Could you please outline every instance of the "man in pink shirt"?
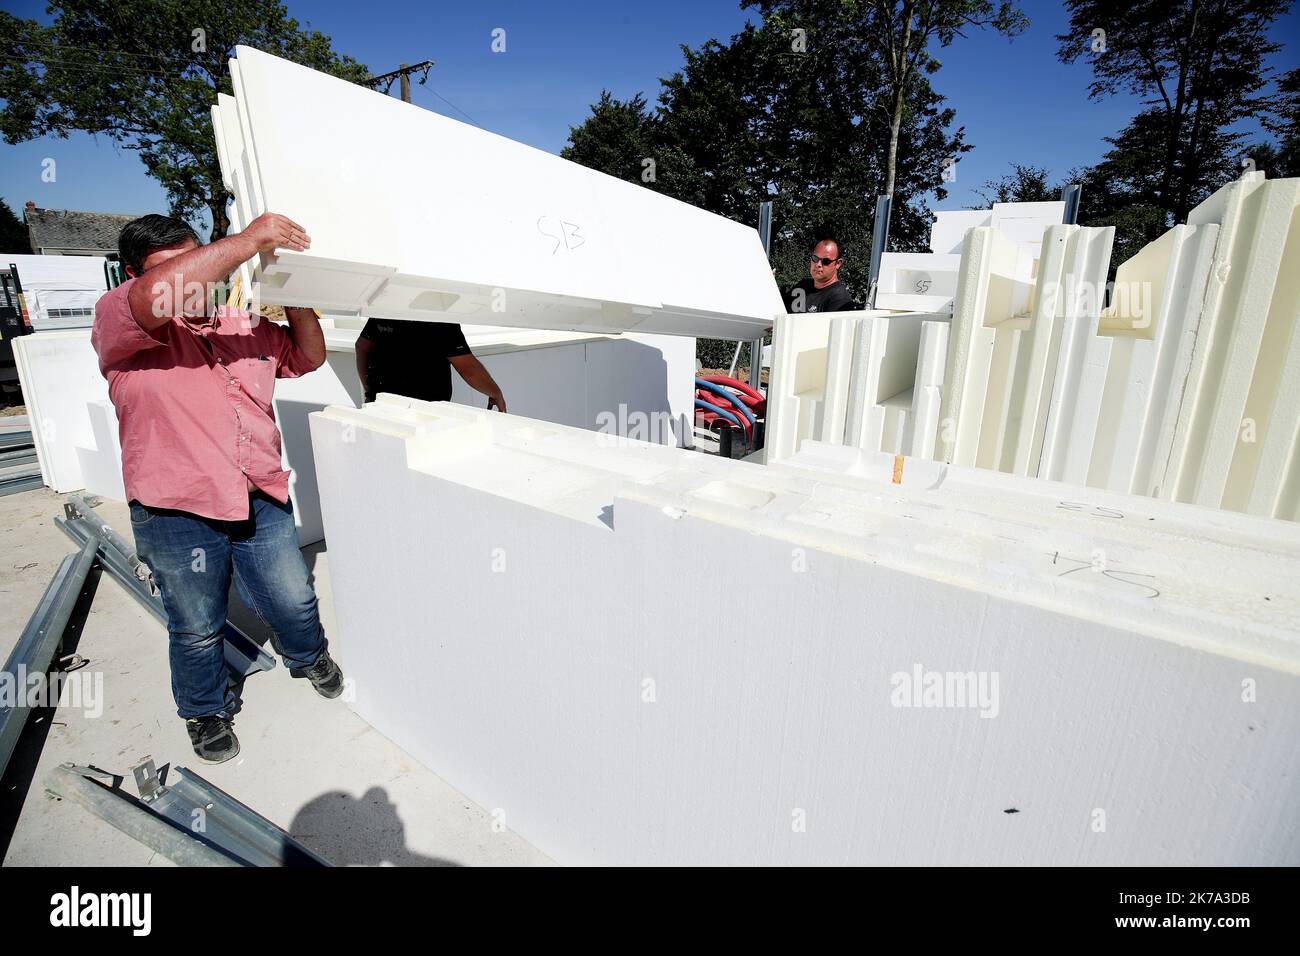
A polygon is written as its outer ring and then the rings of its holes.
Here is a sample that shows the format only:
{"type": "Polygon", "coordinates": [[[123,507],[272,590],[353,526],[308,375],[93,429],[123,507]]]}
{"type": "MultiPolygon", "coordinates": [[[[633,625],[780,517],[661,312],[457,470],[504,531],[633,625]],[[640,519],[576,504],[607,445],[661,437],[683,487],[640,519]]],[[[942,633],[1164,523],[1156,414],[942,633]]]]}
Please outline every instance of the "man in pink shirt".
{"type": "Polygon", "coordinates": [[[272,400],[275,378],[305,375],[325,362],[324,334],[312,309],[286,308],[288,327],[238,309],[210,306],[212,287],[225,282],[242,261],[277,249],[306,250],[311,242],[301,225],[271,212],[256,218],[245,231],[202,246],[186,222],[154,214],[130,222],[121,233],[118,250],[129,279],[98,301],[92,339],[119,420],[124,480],[139,557],[151,568],[167,612],[173,695],[197,756],[212,763],[234,758],[240,747],[231,725],[235,699],[227,678],[223,648],[231,578],[244,601],[276,633],[276,647],[293,677],[306,677],[323,697],[335,698],[343,691],[343,675],[328,653],[314,593],[298,545],[272,400]]]}

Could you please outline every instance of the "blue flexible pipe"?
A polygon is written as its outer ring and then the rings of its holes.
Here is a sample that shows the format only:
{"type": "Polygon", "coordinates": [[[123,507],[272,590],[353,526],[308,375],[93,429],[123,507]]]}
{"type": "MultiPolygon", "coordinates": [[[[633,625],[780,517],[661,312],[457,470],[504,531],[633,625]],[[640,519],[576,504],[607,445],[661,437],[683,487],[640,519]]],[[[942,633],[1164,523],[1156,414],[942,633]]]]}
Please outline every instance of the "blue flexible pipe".
{"type": "Polygon", "coordinates": [[[698,398],[695,398],[695,405],[696,408],[716,413],[721,417],[729,421],[737,427],[744,429],[739,419],[731,413],[718,406],[698,398]]]}
{"type": "Polygon", "coordinates": [[[720,395],[725,398],[747,418],[751,429],[756,426],[756,418],[740,398],[732,391],[724,387],[696,377],[696,385],[698,389],[702,389],[720,395]]]}

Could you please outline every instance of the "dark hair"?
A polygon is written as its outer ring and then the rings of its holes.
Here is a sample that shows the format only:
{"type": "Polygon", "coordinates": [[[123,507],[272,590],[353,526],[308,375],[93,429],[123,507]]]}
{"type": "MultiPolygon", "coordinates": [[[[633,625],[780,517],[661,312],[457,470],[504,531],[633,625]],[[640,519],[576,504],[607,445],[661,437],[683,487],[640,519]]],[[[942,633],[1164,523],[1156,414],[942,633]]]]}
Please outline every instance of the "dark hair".
{"type": "Polygon", "coordinates": [[[816,238],[809,249],[814,249],[819,245],[825,242],[829,242],[834,243],[837,247],[839,258],[844,258],[845,252],[843,243],[831,235],[824,235],[820,238],[816,238]]]}
{"type": "Polygon", "coordinates": [[[149,214],[131,221],[123,229],[119,236],[118,243],[119,256],[124,266],[139,275],[144,271],[143,262],[155,250],[187,241],[199,242],[196,232],[189,224],[177,218],[155,214],[149,214]]]}

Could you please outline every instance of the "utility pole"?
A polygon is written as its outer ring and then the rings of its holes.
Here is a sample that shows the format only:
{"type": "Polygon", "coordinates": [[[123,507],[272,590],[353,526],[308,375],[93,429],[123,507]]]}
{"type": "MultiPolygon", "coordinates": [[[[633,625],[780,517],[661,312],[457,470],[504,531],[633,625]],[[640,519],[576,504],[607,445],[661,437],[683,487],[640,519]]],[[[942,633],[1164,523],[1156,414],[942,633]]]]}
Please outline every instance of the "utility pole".
{"type": "Polygon", "coordinates": [[[419,82],[423,85],[427,79],[429,71],[435,66],[435,62],[431,60],[427,60],[414,64],[401,63],[397,70],[374,76],[360,84],[377,90],[381,85],[386,94],[395,80],[400,80],[400,89],[401,99],[406,103],[411,103],[410,84],[410,77],[412,73],[421,72],[421,78],[419,82]]]}

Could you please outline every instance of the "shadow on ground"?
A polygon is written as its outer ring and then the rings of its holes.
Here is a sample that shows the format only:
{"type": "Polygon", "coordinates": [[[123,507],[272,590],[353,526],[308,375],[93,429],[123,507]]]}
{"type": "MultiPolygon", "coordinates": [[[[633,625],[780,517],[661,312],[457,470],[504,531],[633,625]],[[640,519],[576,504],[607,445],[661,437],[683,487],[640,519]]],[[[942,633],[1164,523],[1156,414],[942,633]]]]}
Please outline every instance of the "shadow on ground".
{"type": "Polygon", "coordinates": [[[386,863],[397,866],[421,867],[460,866],[457,862],[414,852],[406,847],[405,827],[387,793],[382,787],[371,787],[358,799],[343,791],[328,791],[313,799],[298,810],[289,828],[289,834],[337,866],[352,865],[376,866],[386,863]]]}

